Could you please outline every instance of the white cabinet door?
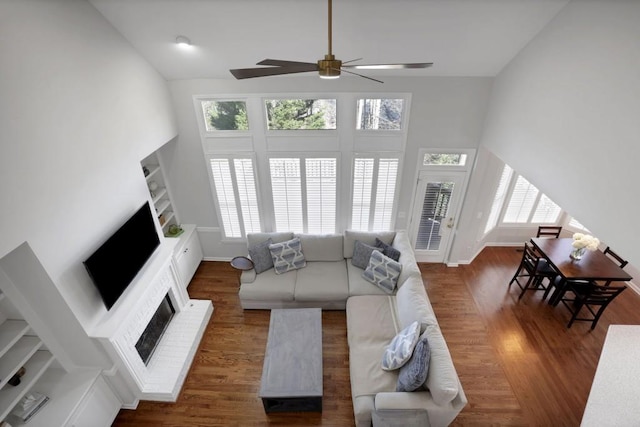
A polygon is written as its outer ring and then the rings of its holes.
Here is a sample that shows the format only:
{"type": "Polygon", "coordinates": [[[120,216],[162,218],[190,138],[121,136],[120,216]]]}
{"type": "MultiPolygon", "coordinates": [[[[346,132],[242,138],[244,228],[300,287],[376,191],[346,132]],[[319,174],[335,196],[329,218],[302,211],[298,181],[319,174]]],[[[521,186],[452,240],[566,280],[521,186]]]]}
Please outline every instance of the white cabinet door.
{"type": "Polygon", "coordinates": [[[112,390],[101,376],[99,376],[91,389],[84,398],[72,418],[66,427],[107,427],[112,424],[121,407],[121,403],[112,390]]]}
{"type": "Polygon", "coordinates": [[[195,226],[183,225],[185,229],[184,243],[179,244],[176,248],[175,260],[180,278],[182,284],[187,287],[203,258],[203,254],[202,250],[195,226]]]}

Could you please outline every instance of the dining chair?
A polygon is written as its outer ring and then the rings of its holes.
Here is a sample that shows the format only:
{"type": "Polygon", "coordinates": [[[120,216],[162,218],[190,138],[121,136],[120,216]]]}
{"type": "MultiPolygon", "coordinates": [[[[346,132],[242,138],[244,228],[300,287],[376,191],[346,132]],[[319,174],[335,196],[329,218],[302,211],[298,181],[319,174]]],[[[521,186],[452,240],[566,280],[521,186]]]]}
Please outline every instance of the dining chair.
{"type": "Polygon", "coordinates": [[[615,260],[619,264],[620,268],[624,268],[628,263],[628,262],[629,261],[625,260],[613,251],[611,250],[609,246],[608,245],[604,251],[604,254],[609,256],[615,260]]]}
{"type": "Polygon", "coordinates": [[[558,274],[549,264],[547,260],[538,253],[529,244],[525,243],[523,250],[523,255],[520,263],[513,277],[509,283],[509,288],[515,282],[521,290],[518,300],[522,298],[527,290],[544,290],[546,296],[548,287],[558,274]],[[549,282],[546,286],[544,282],[545,277],[549,282]]]}
{"type": "Polygon", "coordinates": [[[595,328],[601,316],[611,301],[626,289],[626,286],[602,286],[591,282],[587,285],[583,282],[577,282],[568,281],[566,284],[566,292],[560,300],[563,304],[572,314],[572,316],[566,328],[570,328],[575,321],[587,321],[591,322],[591,331],[595,328]],[[583,315],[589,317],[578,317],[585,307],[587,312],[583,315]]]}
{"type": "Polygon", "coordinates": [[[558,238],[562,230],[562,226],[539,226],[538,229],[536,237],[547,237],[558,238]]]}

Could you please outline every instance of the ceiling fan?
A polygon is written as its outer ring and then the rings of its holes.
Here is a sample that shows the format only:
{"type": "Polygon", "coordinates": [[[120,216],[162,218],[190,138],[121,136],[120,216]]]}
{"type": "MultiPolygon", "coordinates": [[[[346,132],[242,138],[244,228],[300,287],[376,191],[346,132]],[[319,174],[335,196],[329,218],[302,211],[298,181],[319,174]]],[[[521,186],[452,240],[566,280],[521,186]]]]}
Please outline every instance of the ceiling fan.
{"type": "Polygon", "coordinates": [[[350,64],[354,62],[361,60],[361,58],[343,62],[335,57],[332,53],[332,0],[328,0],[328,53],[316,63],[269,59],[258,62],[256,65],[262,65],[267,67],[235,69],[229,70],[236,79],[243,79],[268,76],[290,74],[317,71],[320,78],[329,79],[334,79],[339,78],[342,72],[355,75],[381,83],[381,81],[346,69],[369,69],[373,70],[386,69],[414,69],[431,67],[434,63],[412,63],[390,64],[350,64]]]}

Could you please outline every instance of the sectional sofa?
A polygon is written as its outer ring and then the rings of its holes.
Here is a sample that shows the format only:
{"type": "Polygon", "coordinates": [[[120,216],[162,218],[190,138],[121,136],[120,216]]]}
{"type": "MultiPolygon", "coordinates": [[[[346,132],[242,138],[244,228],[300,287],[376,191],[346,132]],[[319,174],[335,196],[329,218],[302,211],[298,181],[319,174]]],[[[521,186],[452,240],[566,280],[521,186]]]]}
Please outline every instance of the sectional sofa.
{"type": "Polygon", "coordinates": [[[448,426],[464,407],[467,401],[443,336],[428,298],[417,263],[406,232],[400,231],[371,233],[347,230],[344,234],[316,235],[286,233],[250,233],[247,238],[248,251],[259,257],[257,250],[269,245],[295,241],[305,260],[295,269],[279,274],[272,268],[257,273],[253,270],[242,272],[239,295],[243,309],[260,309],[318,307],[327,310],[346,310],[351,387],[356,427],[384,425],[421,426],[448,426]],[[381,368],[381,361],[392,340],[416,321],[420,327],[420,338],[427,340],[430,356],[421,367],[427,378],[416,391],[397,391],[400,372],[403,368],[388,371],[381,368]],[[395,289],[391,291],[383,286],[377,286],[364,278],[361,257],[363,247],[377,247],[379,252],[395,251],[400,267],[395,289]]]}

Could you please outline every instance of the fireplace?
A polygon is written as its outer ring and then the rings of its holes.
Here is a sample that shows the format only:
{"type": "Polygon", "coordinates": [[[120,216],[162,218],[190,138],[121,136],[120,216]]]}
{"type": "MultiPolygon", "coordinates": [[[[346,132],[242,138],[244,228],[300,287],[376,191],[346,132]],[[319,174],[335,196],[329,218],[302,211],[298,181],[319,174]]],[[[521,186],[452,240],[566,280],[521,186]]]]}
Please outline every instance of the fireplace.
{"type": "Polygon", "coordinates": [[[168,326],[175,312],[175,310],[171,301],[169,294],[167,294],[152,317],[149,323],[136,343],[135,348],[142,359],[145,365],[147,365],[161,338],[168,326]]]}

